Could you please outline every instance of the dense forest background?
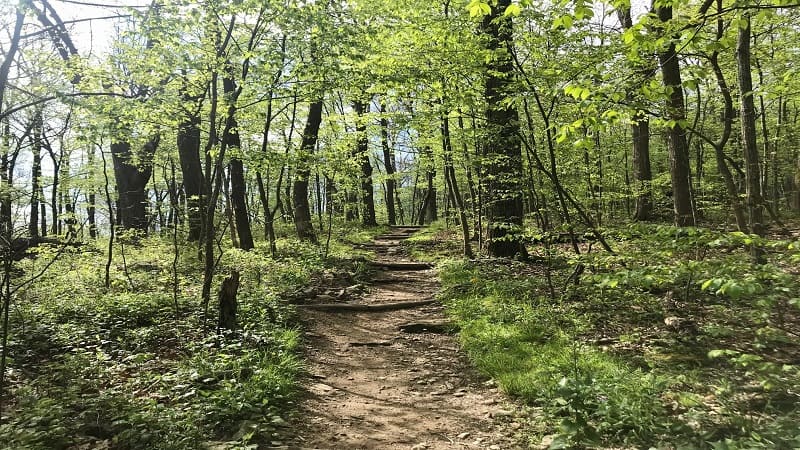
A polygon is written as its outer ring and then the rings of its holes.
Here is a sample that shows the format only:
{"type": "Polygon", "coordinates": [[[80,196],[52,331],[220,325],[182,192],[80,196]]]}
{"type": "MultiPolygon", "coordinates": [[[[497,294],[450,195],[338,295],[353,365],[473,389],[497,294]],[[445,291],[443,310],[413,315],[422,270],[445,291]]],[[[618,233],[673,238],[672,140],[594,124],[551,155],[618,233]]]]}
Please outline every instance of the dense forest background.
{"type": "Polygon", "coordinates": [[[87,2],[75,0],[22,0],[0,4],[0,238],[2,250],[2,339],[0,441],[16,447],[59,448],[105,440],[120,448],[194,448],[213,439],[249,444],[268,434],[290,403],[301,361],[295,350],[299,337],[291,301],[324,275],[358,278],[368,272],[357,246],[388,225],[433,225],[407,247],[420,258],[441,262],[442,298],[461,327],[463,344],[481,370],[501,380],[504,391],[549,410],[546,423],[526,428],[532,436],[558,435],[552,446],[675,443],[714,448],[790,448],[798,443],[798,378],[797,217],[800,207],[799,8],[793,1],[657,0],[651,4],[610,1],[238,1],[87,2]],[[529,361],[547,354],[548,377],[529,361]],[[102,23],[103,37],[92,36],[90,23],[102,23]]]}

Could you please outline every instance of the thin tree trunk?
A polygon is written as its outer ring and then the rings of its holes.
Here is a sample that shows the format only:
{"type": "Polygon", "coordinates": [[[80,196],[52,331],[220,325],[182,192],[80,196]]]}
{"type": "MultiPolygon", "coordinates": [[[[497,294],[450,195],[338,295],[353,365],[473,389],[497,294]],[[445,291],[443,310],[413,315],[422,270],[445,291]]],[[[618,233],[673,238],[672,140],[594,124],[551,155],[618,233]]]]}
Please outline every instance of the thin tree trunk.
{"type": "Polygon", "coordinates": [[[388,120],[385,115],[386,113],[386,107],[384,102],[381,102],[380,112],[381,112],[380,124],[381,128],[381,141],[383,153],[383,159],[386,172],[386,180],[385,184],[386,194],[386,202],[388,225],[396,225],[397,222],[395,204],[395,193],[396,187],[393,151],[389,144],[388,135],[388,120]]]}
{"type": "Polygon", "coordinates": [[[41,175],[41,158],[42,142],[43,124],[42,109],[37,109],[34,114],[31,141],[32,162],[31,177],[31,192],[29,225],[28,229],[30,237],[37,237],[40,235],[39,230],[39,217],[41,197],[41,189],[40,185],[41,175]]]}
{"type": "MultiPolygon", "coordinates": [[[[746,200],[748,212],[748,223],[750,232],[759,236],[764,236],[763,211],[763,199],[761,189],[761,180],[759,155],[756,138],[755,109],[753,94],[750,54],[750,40],[751,30],[749,12],[744,12],[743,19],[747,22],[745,27],[739,26],[736,52],[737,62],[737,72],[740,91],[740,103],[742,140],[745,164],[746,186],[746,200]]],[[[759,245],[753,245],[750,250],[754,259],[759,264],[765,262],[764,249],[759,245]]]]}
{"type": "Polygon", "coordinates": [[[442,116],[442,131],[443,148],[445,164],[445,176],[452,200],[457,210],[462,233],[463,252],[466,258],[473,259],[474,257],[470,242],[470,229],[463,200],[460,192],[452,160],[452,145],[450,133],[449,120],[447,116],[442,116]]]}

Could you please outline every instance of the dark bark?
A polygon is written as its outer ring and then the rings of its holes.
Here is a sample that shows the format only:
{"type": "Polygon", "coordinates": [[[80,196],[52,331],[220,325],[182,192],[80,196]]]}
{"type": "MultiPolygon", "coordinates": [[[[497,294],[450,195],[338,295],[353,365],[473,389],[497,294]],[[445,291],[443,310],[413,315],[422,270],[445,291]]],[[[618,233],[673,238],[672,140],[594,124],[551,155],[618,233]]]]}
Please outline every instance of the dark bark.
{"type": "MultiPolygon", "coordinates": [[[[230,104],[228,110],[228,114],[226,118],[226,131],[222,138],[231,151],[230,166],[230,199],[238,238],[239,248],[246,250],[252,249],[254,245],[247,206],[246,187],[243,162],[241,158],[241,140],[238,131],[238,124],[235,116],[237,108],[235,104],[230,104]]],[[[222,80],[225,96],[234,102],[237,92],[235,83],[232,77],[228,76],[222,80]]],[[[229,74],[233,71],[229,70],[229,74]]]]}
{"type": "Polygon", "coordinates": [[[152,174],[152,159],[159,142],[159,136],[155,136],[146,143],[139,154],[138,161],[134,164],[130,142],[124,141],[111,143],[111,150],[118,197],[118,208],[119,222],[123,228],[146,232],[148,227],[147,212],[148,201],[147,192],[147,186],[152,174]]]}
{"type": "MultiPolygon", "coordinates": [[[[722,120],[723,130],[718,140],[712,144],[715,152],[715,158],[718,170],[723,179],[739,231],[746,232],[747,228],[746,217],[739,198],[739,192],[732,173],[726,161],[726,156],[724,152],[725,147],[731,135],[734,116],[734,111],[732,95],[718,60],[719,52],[715,50],[709,58],[721,94],[723,98],[723,105],[722,120]]],[[[725,28],[724,21],[721,17],[717,23],[716,39],[722,39],[725,28]]],[[[722,1],[717,0],[718,10],[722,10],[722,1]]]]}
{"type": "Polygon", "coordinates": [[[395,204],[395,197],[396,183],[394,177],[395,172],[393,151],[389,144],[388,135],[388,119],[385,117],[386,111],[385,103],[381,102],[381,117],[380,121],[381,133],[381,142],[383,153],[383,158],[386,175],[386,180],[385,184],[387,216],[389,225],[396,225],[397,222],[395,204]]]}
{"type": "Polygon", "coordinates": [[[218,294],[219,316],[217,330],[218,334],[222,330],[234,331],[237,327],[237,312],[238,308],[237,295],[240,282],[240,276],[238,271],[232,271],[230,276],[224,279],[220,287],[218,294]]]}
{"type": "MultiPolygon", "coordinates": [[[[96,194],[94,188],[90,187],[86,198],[87,200],[87,216],[89,235],[91,239],[95,239],[97,236],[96,213],[96,194]]],[[[89,172],[86,177],[91,180],[93,178],[94,168],[94,157],[95,159],[94,147],[93,146],[88,149],[87,158],[87,164],[89,168],[89,172]]]]}
{"type": "Polygon", "coordinates": [[[634,118],[635,122],[631,127],[633,138],[633,147],[632,170],[637,192],[635,204],[634,220],[643,221],[648,220],[652,218],[653,205],[650,185],[652,178],[649,149],[650,136],[649,123],[649,119],[646,114],[642,112],[638,112],[634,118]]]}
{"type": "Polygon", "coordinates": [[[194,112],[189,112],[179,125],[177,136],[177,145],[181,169],[183,176],[183,187],[186,197],[188,224],[188,241],[199,241],[202,230],[202,202],[203,174],[200,156],[201,139],[200,134],[200,115],[194,112]]]}
{"type": "Polygon", "coordinates": [[[438,214],[437,193],[435,183],[436,172],[434,168],[434,157],[433,153],[429,147],[422,148],[422,154],[426,161],[425,173],[426,181],[426,187],[423,194],[422,203],[419,214],[417,216],[419,225],[423,225],[426,223],[432,223],[438,219],[438,214]]]}
{"type": "MultiPolygon", "coordinates": [[[[745,13],[746,26],[739,28],[736,51],[737,63],[737,73],[740,90],[740,102],[742,141],[745,165],[746,193],[746,201],[748,213],[748,225],[751,233],[761,236],[764,236],[763,211],[763,200],[761,188],[761,171],[756,132],[756,119],[752,85],[750,39],[751,30],[749,13],[745,13]]],[[[756,263],[764,263],[764,249],[758,245],[753,245],[750,250],[756,263]]]]}
{"type": "Polygon", "coordinates": [[[40,202],[42,201],[40,184],[41,174],[41,157],[42,143],[43,123],[42,110],[38,109],[35,113],[33,120],[33,125],[31,137],[32,164],[31,175],[31,189],[30,212],[28,231],[30,236],[34,238],[39,236],[39,222],[40,202]]]}
{"type": "Polygon", "coordinates": [[[514,69],[512,57],[513,45],[513,26],[511,17],[504,14],[511,0],[498,0],[497,4],[492,6],[490,14],[484,17],[481,30],[486,40],[485,44],[491,55],[485,69],[485,80],[486,120],[487,132],[483,150],[487,159],[486,176],[488,251],[491,256],[503,257],[526,256],[521,234],[523,222],[522,179],[523,174],[519,119],[517,109],[506,101],[513,87],[514,69]]]}
{"type": "MultiPolygon", "coordinates": [[[[685,101],[683,92],[679,60],[674,41],[670,42],[666,49],[660,50],[658,56],[661,67],[663,82],[668,91],[669,96],[666,105],[666,117],[670,124],[667,129],[671,179],[675,220],[676,226],[694,226],[695,222],[692,199],[689,154],[685,126],[686,118],[685,101]]],[[[658,16],[662,23],[668,25],[672,18],[673,12],[671,6],[661,6],[657,8],[658,16]]]]}
{"type": "MultiPolygon", "coordinates": [[[[632,154],[633,176],[635,183],[635,205],[634,220],[641,221],[651,220],[652,216],[653,206],[651,188],[652,175],[649,150],[650,137],[649,116],[643,111],[638,111],[633,115],[634,122],[631,126],[632,134],[632,154]]],[[[636,68],[636,73],[640,78],[639,82],[644,83],[653,77],[654,69],[647,64],[639,63],[636,68]]],[[[633,25],[630,7],[620,10],[619,17],[624,29],[630,29],[633,25]]],[[[642,58],[650,58],[644,54],[642,58]]]]}
{"type": "Polygon", "coordinates": [[[318,243],[312,222],[308,189],[310,173],[310,160],[316,146],[318,134],[322,119],[322,112],[323,102],[319,98],[310,104],[307,120],[303,133],[298,162],[292,187],[292,195],[294,223],[298,237],[302,240],[318,243]]]}
{"type": "Polygon", "coordinates": [[[447,116],[443,116],[441,129],[443,144],[443,150],[445,161],[445,178],[450,196],[457,210],[460,225],[462,233],[463,252],[465,257],[470,259],[474,258],[470,242],[470,231],[465,208],[458,184],[452,160],[452,145],[450,133],[449,120],[447,116]]]}
{"type": "Polygon", "coordinates": [[[366,226],[377,226],[375,210],[373,178],[372,177],[373,170],[369,156],[367,129],[367,125],[363,117],[367,110],[368,105],[361,101],[354,101],[353,107],[357,115],[357,122],[356,129],[357,137],[355,153],[356,158],[360,161],[361,173],[361,180],[360,182],[362,202],[362,224],[366,226]]]}

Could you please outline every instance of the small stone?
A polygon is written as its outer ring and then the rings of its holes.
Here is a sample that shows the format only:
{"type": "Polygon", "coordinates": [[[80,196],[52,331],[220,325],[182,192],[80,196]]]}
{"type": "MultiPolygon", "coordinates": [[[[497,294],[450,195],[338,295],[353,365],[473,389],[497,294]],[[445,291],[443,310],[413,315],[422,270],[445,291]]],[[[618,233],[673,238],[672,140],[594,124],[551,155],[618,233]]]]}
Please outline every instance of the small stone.
{"type": "Polygon", "coordinates": [[[492,412],[491,415],[493,417],[509,417],[513,416],[513,412],[509,410],[501,410],[503,409],[492,412]]]}
{"type": "Polygon", "coordinates": [[[489,450],[500,450],[501,447],[500,446],[495,444],[495,445],[488,446],[489,450]]]}
{"type": "Polygon", "coordinates": [[[512,422],[510,425],[511,428],[515,430],[519,430],[522,426],[523,425],[518,422],[512,422]]]}
{"type": "Polygon", "coordinates": [[[487,399],[482,402],[483,405],[493,405],[497,404],[497,400],[495,399],[487,399]]]}
{"type": "Polygon", "coordinates": [[[411,450],[424,450],[430,448],[429,444],[425,443],[420,443],[411,447],[411,450]]]}
{"type": "Polygon", "coordinates": [[[457,437],[459,439],[466,439],[471,434],[468,432],[462,432],[464,433],[460,433],[457,437]]]}
{"type": "Polygon", "coordinates": [[[452,395],[455,397],[462,397],[466,395],[466,393],[464,392],[456,392],[452,395]]]}

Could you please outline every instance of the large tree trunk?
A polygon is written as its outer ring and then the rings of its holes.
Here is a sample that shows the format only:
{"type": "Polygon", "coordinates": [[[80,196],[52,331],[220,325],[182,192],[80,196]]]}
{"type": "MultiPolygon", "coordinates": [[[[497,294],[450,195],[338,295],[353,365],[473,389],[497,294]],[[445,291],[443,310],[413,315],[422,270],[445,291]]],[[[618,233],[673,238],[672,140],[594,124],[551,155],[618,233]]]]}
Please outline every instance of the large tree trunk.
{"type": "Polygon", "coordinates": [[[317,243],[317,239],[312,222],[308,189],[310,173],[310,160],[315,148],[318,134],[322,119],[322,111],[323,103],[321,98],[310,104],[307,120],[303,133],[300,153],[292,187],[292,199],[296,232],[301,240],[317,243]]]}
{"type": "Polygon", "coordinates": [[[145,144],[139,156],[137,165],[132,164],[131,160],[133,156],[130,142],[125,141],[112,143],[111,150],[118,195],[118,208],[119,222],[123,228],[146,232],[148,227],[147,210],[148,201],[147,194],[147,185],[152,174],[152,158],[159,143],[159,136],[155,136],[145,144]]]}
{"type": "MultiPolygon", "coordinates": [[[[746,201],[748,213],[748,224],[751,233],[764,236],[763,215],[763,201],[761,187],[761,170],[756,138],[755,108],[754,104],[750,56],[750,34],[751,30],[749,13],[745,13],[746,27],[739,27],[736,52],[738,67],[737,73],[740,90],[740,102],[742,138],[745,166],[746,190],[746,201]]],[[[764,250],[758,245],[753,245],[751,249],[755,262],[764,263],[764,250]]]]}
{"type": "Polygon", "coordinates": [[[513,45],[513,26],[511,18],[504,14],[511,0],[498,0],[497,4],[492,6],[490,14],[483,18],[482,31],[486,39],[486,47],[491,53],[485,74],[485,97],[487,104],[486,114],[487,130],[484,151],[487,161],[487,191],[488,195],[487,210],[488,251],[491,256],[510,257],[527,254],[522,241],[523,210],[522,191],[524,187],[522,180],[523,173],[518,111],[507,100],[514,81],[514,70],[512,57],[513,45]]]}
{"type": "Polygon", "coordinates": [[[375,212],[374,193],[374,189],[372,175],[373,169],[370,162],[368,145],[367,126],[363,116],[367,111],[367,104],[361,101],[354,101],[353,107],[358,117],[356,126],[357,140],[355,155],[360,161],[361,171],[362,217],[362,224],[366,226],[372,226],[377,225],[375,212]]]}
{"type": "Polygon", "coordinates": [[[388,225],[396,225],[397,221],[396,217],[395,202],[395,197],[396,183],[394,177],[395,172],[393,151],[389,144],[388,135],[388,121],[385,116],[386,110],[385,104],[381,101],[381,117],[380,121],[381,131],[381,140],[384,164],[386,172],[386,202],[388,225]]]}
{"type": "MultiPolygon", "coordinates": [[[[695,223],[692,202],[689,154],[685,128],[686,115],[679,61],[674,42],[670,42],[667,48],[659,52],[658,56],[661,67],[663,82],[669,93],[667,101],[665,117],[672,123],[667,127],[671,179],[675,220],[676,226],[693,226],[695,223]]],[[[658,18],[665,24],[671,21],[673,13],[671,6],[661,6],[657,8],[658,18]]]]}
{"type": "MultiPolygon", "coordinates": [[[[238,239],[239,247],[244,250],[251,250],[254,245],[247,206],[246,189],[243,162],[241,158],[241,140],[238,131],[238,124],[235,116],[236,110],[235,105],[230,105],[226,119],[226,133],[222,136],[231,152],[230,165],[230,182],[231,186],[230,197],[238,239]]],[[[235,96],[236,86],[234,80],[229,76],[223,79],[224,94],[230,98],[235,96]]]]}
{"type": "Polygon", "coordinates": [[[177,144],[181,169],[183,176],[183,186],[186,197],[188,222],[188,241],[196,241],[200,240],[202,229],[202,200],[203,174],[200,156],[201,139],[200,134],[200,118],[198,114],[191,113],[179,124],[177,136],[177,144]]]}

